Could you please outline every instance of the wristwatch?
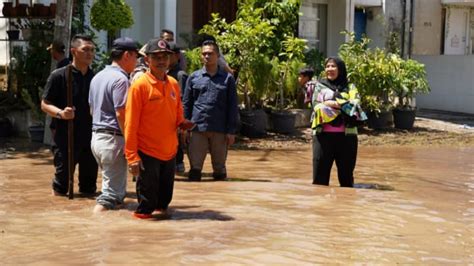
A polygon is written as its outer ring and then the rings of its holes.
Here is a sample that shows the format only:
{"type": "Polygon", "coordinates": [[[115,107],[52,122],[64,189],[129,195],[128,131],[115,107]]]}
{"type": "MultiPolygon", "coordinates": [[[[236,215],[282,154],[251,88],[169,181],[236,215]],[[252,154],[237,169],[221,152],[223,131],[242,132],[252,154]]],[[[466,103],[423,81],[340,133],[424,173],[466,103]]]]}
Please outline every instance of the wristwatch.
{"type": "Polygon", "coordinates": [[[61,112],[63,110],[58,111],[56,114],[56,118],[58,119],[62,119],[61,112]]]}

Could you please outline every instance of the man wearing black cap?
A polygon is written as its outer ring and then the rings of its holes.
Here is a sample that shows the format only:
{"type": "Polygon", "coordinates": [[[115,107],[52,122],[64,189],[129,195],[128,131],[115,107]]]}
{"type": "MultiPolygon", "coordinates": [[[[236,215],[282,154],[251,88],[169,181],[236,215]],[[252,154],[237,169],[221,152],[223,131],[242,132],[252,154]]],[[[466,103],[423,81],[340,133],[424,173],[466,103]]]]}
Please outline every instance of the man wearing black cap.
{"type": "Polygon", "coordinates": [[[113,209],[119,204],[122,204],[126,194],[127,176],[127,163],[124,156],[124,140],[123,133],[125,118],[125,108],[127,91],[130,85],[129,80],[129,73],[132,72],[137,61],[138,49],[136,42],[129,38],[125,37],[114,40],[110,57],[112,63],[95,75],[91,82],[91,86],[89,94],[89,102],[93,119],[92,126],[93,131],[91,144],[92,152],[98,164],[102,169],[102,193],[97,199],[97,204],[93,212],[98,212],[113,209]]]}
{"type": "Polygon", "coordinates": [[[187,129],[193,127],[192,123],[184,119],[179,87],[177,81],[166,74],[169,66],[169,60],[171,52],[169,44],[165,40],[157,39],[152,39],[147,44],[145,51],[145,59],[150,69],[132,84],[128,93],[126,106],[125,125],[125,153],[128,164],[129,170],[133,176],[137,176],[136,188],[139,205],[134,213],[135,217],[143,219],[151,218],[154,211],[165,214],[172,199],[175,173],[175,157],[178,145],[177,128],[187,129]]]}

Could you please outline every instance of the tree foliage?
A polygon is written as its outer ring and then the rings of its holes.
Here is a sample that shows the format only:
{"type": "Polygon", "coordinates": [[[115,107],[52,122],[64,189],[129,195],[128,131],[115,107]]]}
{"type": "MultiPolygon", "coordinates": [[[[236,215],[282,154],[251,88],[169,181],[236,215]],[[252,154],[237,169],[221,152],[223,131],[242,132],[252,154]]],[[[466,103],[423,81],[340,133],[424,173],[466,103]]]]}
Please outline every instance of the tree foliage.
{"type": "Polygon", "coordinates": [[[131,8],[122,0],[96,0],[93,5],[91,9],[91,24],[95,29],[100,30],[104,30],[109,33],[114,32],[123,28],[128,28],[132,26],[134,22],[131,8]]]}
{"type": "Polygon", "coordinates": [[[394,106],[407,106],[411,98],[418,93],[425,93],[429,92],[429,88],[423,64],[411,59],[405,60],[398,55],[379,48],[369,49],[368,46],[370,39],[364,37],[360,42],[356,41],[354,33],[343,32],[349,36],[349,40],[340,46],[339,53],[340,57],[345,61],[347,68],[349,80],[357,86],[362,98],[362,103],[367,110],[377,112],[390,109],[394,106]]]}
{"type": "Polygon", "coordinates": [[[304,40],[296,38],[294,34],[298,20],[299,0],[274,0],[270,1],[252,0],[242,0],[239,4],[239,8],[236,19],[229,24],[217,14],[213,14],[212,20],[201,29],[200,33],[214,36],[225,55],[227,60],[232,67],[238,70],[239,90],[243,95],[246,108],[261,107],[266,98],[286,97],[292,95],[286,85],[295,83],[286,81],[287,78],[296,78],[288,73],[290,66],[294,66],[293,61],[301,62],[304,56],[303,52],[306,46],[304,40]]]}

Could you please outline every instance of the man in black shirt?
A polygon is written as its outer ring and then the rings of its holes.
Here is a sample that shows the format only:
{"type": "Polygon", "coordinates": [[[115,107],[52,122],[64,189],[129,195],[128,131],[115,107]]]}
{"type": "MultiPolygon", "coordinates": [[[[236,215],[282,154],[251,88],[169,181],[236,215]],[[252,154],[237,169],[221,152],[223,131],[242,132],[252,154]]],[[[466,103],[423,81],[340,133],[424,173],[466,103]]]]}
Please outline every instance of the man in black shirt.
{"type": "MultiPolygon", "coordinates": [[[[177,80],[180,88],[181,98],[184,93],[184,89],[186,84],[186,81],[188,76],[186,72],[182,70],[179,63],[180,53],[180,48],[175,45],[177,44],[171,44],[170,47],[172,52],[173,52],[170,56],[170,65],[168,70],[167,75],[171,76],[177,80]]],[[[176,156],[176,173],[182,174],[185,172],[184,159],[184,154],[183,150],[184,148],[184,144],[182,140],[180,133],[178,136],[179,143],[178,150],[176,156]]]]}
{"type": "Polygon", "coordinates": [[[53,189],[53,195],[60,196],[66,195],[68,188],[68,165],[67,146],[68,148],[67,120],[73,119],[74,125],[74,146],[73,150],[74,164],[79,164],[79,192],[88,195],[96,193],[96,183],[98,166],[92,154],[90,146],[92,131],[92,119],[88,102],[89,89],[90,83],[94,75],[89,66],[93,61],[96,47],[89,36],[75,35],[71,42],[71,52],[73,59],[72,64],[72,77],[73,107],[67,107],[67,86],[68,66],[57,69],[50,74],[46,84],[41,107],[43,111],[53,117],[52,124],[56,125],[53,134],[54,143],[52,147],[54,155],[54,165],[56,170],[52,185],[53,189]]]}

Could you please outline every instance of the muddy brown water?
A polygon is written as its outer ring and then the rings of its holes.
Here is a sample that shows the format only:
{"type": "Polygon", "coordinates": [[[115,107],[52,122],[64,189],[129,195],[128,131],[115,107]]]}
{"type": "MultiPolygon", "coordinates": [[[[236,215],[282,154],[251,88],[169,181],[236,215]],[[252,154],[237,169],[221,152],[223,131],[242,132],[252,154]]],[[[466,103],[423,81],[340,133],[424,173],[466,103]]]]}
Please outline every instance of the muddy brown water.
{"type": "MultiPolygon", "coordinates": [[[[135,207],[134,184],[130,181],[128,185],[129,196],[123,209],[95,215],[91,212],[95,203],[94,199],[77,197],[73,200],[50,196],[51,158],[49,152],[27,153],[9,153],[0,160],[0,264],[39,263],[143,263],[166,264],[290,264],[337,263],[371,263],[474,264],[474,148],[418,147],[361,147],[356,170],[356,188],[340,188],[333,170],[330,187],[311,186],[311,153],[308,145],[300,150],[286,151],[230,151],[228,166],[230,181],[191,183],[178,175],[169,217],[157,217],[152,220],[137,220],[130,216],[135,207]]],[[[209,172],[210,167],[207,163],[205,171],[209,172]]]]}

